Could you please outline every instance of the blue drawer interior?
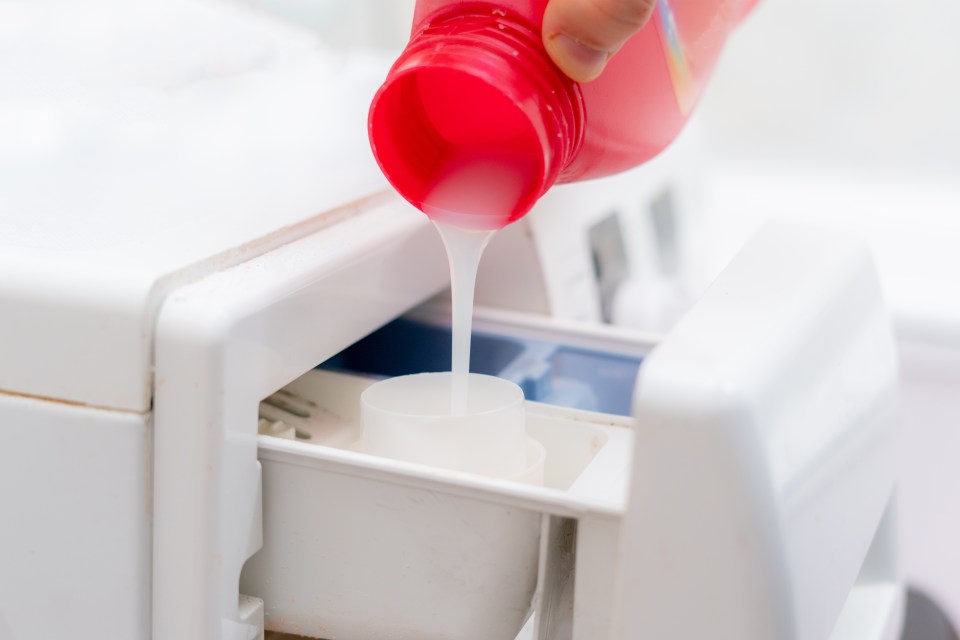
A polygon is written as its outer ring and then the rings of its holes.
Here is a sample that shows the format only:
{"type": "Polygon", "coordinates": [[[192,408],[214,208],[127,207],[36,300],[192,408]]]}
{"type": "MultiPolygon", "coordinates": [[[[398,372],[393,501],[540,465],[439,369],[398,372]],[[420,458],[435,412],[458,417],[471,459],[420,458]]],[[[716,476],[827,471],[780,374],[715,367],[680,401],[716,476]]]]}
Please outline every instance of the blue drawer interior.
{"type": "MultiPolygon", "coordinates": [[[[521,387],[527,399],[567,407],[621,415],[630,415],[632,396],[641,358],[608,352],[588,350],[543,340],[523,339],[511,336],[475,332],[472,337],[471,352],[471,371],[509,379],[521,387]]],[[[426,372],[450,370],[451,338],[450,329],[399,318],[320,365],[326,369],[388,377],[426,372]]]]}

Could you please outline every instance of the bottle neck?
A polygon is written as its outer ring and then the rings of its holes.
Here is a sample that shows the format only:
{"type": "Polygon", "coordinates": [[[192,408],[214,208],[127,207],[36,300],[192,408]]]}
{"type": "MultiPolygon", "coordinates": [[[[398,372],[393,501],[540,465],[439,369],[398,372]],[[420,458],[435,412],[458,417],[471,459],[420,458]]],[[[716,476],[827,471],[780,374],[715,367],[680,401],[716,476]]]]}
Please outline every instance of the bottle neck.
{"type": "Polygon", "coordinates": [[[539,33],[521,18],[489,4],[470,3],[433,15],[414,36],[391,70],[370,108],[369,133],[374,153],[387,178],[404,197],[434,218],[446,213],[464,216],[463,227],[498,228],[526,214],[577,154],[582,139],[584,110],[579,88],[553,65],[543,48],[539,33]]]}

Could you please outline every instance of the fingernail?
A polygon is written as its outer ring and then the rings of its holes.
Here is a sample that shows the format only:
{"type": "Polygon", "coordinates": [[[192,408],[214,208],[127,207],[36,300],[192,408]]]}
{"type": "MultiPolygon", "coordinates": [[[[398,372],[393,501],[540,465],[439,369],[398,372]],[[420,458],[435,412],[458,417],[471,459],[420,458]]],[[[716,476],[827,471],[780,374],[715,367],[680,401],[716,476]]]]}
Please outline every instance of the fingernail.
{"type": "Polygon", "coordinates": [[[560,68],[570,77],[579,82],[586,82],[594,79],[601,74],[612,53],[591,47],[574,38],[563,33],[559,33],[548,40],[551,56],[560,68]]]}

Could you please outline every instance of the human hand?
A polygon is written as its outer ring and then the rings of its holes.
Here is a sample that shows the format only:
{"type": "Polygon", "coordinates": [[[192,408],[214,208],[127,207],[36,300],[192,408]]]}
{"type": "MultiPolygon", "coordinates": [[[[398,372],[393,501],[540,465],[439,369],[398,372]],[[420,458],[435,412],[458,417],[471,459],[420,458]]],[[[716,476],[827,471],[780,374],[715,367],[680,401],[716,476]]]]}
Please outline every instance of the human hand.
{"type": "Polygon", "coordinates": [[[578,82],[587,82],[598,77],[611,57],[621,48],[628,38],[640,30],[651,16],[657,0],[550,0],[545,11],[542,30],[544,46],[555,63],[567,76],[578,82]]]}

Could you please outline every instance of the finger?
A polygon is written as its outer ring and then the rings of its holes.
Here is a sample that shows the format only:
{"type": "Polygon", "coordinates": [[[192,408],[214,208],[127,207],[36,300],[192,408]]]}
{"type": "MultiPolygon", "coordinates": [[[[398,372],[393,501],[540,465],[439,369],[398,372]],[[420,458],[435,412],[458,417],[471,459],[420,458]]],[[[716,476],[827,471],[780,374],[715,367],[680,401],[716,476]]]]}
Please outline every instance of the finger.
{"type": "Polygon", "coordinates": [[[543,20],[543,41],[548,54],[563,72],[575,81],[586,82],[598,77],[609,60],[627,40],[645,24],[654,10],[656,0],[552,0],[548,3],[543,20]]]}

